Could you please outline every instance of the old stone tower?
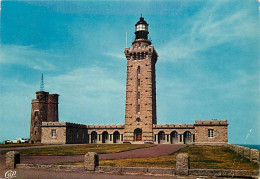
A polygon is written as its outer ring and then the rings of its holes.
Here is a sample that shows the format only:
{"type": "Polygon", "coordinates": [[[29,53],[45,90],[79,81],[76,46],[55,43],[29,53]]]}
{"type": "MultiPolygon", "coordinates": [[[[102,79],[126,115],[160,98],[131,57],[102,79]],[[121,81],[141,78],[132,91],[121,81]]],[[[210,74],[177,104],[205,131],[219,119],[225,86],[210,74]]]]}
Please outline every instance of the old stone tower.
{"type": "Polygon", "coordinates": [[[37,92],[36,93],[36,99],[33,99],[31,105],[32,103],[31,114],[31,121],[30,136],[30,140],[34,142],[41,142],[41,132],[42,132],[41,128],[42,122],[57,122],[59,121],[58,116],[58,99],[59,95],[57,94],[50,94],[47,92],[43,91],[39,91],[37,92]]]}
{"type": "Polygon", "coordinates": [[[125,48],[124,52],[127,60],[127,72],[126,93],[125,116],[125,123],[124,142],[139,143],[153,142],[153,124],[157,124],[156,111],[156,95],[155,66],[158,56],[148,37],[148,25],[142,16],[139,21],[135,25],[135,39],[132,43],[132,48],[125,48]]]}

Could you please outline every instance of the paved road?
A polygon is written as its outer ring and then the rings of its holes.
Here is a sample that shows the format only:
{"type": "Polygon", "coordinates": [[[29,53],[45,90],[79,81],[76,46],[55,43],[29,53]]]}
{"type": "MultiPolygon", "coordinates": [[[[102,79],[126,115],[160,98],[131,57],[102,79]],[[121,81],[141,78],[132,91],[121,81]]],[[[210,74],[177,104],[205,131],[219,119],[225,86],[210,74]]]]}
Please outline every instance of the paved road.
{"type": "Polygon", "coordinates": [[[114,153],[104,154],[99,155],[101,160],[108,159],[115,159],[134,158],[139,158],[148,157],[163,156],[168,155],[179,150],[180,149],[186,146],[187,145],[171,145],[163,144],[161,145],[157,145],[154,147],[138,149],[130,151],[122,152],[118,153],[114,153]]]}

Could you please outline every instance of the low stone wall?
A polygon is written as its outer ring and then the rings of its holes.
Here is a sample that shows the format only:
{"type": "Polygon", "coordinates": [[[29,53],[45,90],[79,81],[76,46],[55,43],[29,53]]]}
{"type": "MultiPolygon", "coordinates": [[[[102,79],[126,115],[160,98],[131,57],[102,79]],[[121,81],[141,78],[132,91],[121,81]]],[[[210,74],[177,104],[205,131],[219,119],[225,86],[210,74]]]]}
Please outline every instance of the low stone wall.
{"type": "Polygon", "coordinates": [[[199,176],[207,176],[224,177],[257,177],[259,175],[259,171],[240,170],[231,170],[213,169],[189,169],[189,173],[190,175],[199,176]]]}
{"type": "Polygon", "coordinates": [[[260,164],[260,151],[257,149],[251,149],[247,147],[237,145],[233,144],[226,144],[225,146],[229,148],[237,153],[242,156],[248,159],[253,162],[260,164]]]}
{"type": "Polygon", "coordinates": [[[55,171],[85,171],[85,167],[84,166],[74,165],[51,165],[35,164],[17,164],[16,167],[18,169],[45,169],[55,171]]]}
{"type": "MultiPolygon", "coordinates": [[[[112,173],[123,174],[130,174],[153,175],[157,175],[180,176],[201,176],[222,177],[237,177],[252,178],[252,177],[256,178],[260,175],[258,170],[254,171],[242,170],[232,170],[210,169],[190,169],[189,164],[189,156],[185,153],[181,153],[176,156],[176,169],[172,168],[159,168],[137,167],[121,167],[103,166],[99,166],[99,159],[97,154],[93,152],[90,152],[85,155],[84,166],[74,165],[52,165],[30,164],[20,164],[16,163],[16,159],[11,161],[11,165],[19,169],[42,169],[56,171],[74,171],[79,172],[77,171],[85,172],[83,171],[96,172],[112,173]]],[[[10,155],[11,153],[7,154],[6,157],[7,161],[9,161],[10,155]]],[[[6,166],[10,165],[10,162],[6,162],[6,166]]],[[[19,158],[20,158],[20,155],[15,155],[19,158]]]]}

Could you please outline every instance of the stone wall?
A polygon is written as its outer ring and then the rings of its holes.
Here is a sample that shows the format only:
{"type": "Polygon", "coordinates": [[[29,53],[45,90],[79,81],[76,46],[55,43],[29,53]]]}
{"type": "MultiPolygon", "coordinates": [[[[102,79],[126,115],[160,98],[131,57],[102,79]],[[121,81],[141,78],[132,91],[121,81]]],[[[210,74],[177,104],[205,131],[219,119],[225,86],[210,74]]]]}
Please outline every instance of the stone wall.
{"type": "Polygon", "coordinates": [[[256,163],[260,164],[260,151],[257,149],[251,149],[247,147],[246,147],[232,144],[228,144],[225,146],[233,150],[234,151],[238,154],[256,163]]]}
{"type": "MultiPolygon", "coordinates": [[[[29,164],[19,164],[20,156],[18,152],[11,151],[6,154],[6,168],[15,169],[13,168],[24,169],[41,169],[59,171],[86,171],[111,173],[124,174],[139,174],[158,175],[181,176],[196,176],[219,177],[244,177],[248,178],[255,177],[259,176],[259,170],[254,171],[242,170],[208,169],[190,169],[189,162],[189,158],[188,154],[181,153],[176,156],[176,169],[172,168],[135,167],[119,167],[103,166],[99,166],[99,161],[98,156],[95,152],[90,152],[85,155],[84,166],[70,165],[51,165],[29,164]]],[[[229,146],[235,147],[233,144],[229,146]]]]}
{"type": "Polygon", "coordinates": [[[140,39],[136,39],[133,43],[132,48],[125,48],[125,54],[127,61],[126,97],[125,110],[125,123],[124,140],[125,142],[136,143],[136,142],[143,143],[153,143],[153,124],[157,124],[156,113],[156,93],[155,70],[155,66],[157,59],[157,53],[149,40],[140,39]],[[135,133],[133,132],[137,129],[142,131],[141,135],[136,137],[135,133]]]}
{"type": "Polygon", "coordinates": [[[123,139],[124,127],[123,125],[87,125],[74,123],[64,122],[42,122],[42,127],[41,125],[42,131],[42,143],[47,144],[66,144],[79,143],[77,144],[84,143],[105,143],[109,144],[116,143],[123,143],[123,139]],[[56,136],[52,136],[52,130],[56,130],[56,136]],[[92,140],[93,136],[92,133],[96,133],[96,139],[92,140]],[[104,134],[106,133],[107,135],[104,134]]]}

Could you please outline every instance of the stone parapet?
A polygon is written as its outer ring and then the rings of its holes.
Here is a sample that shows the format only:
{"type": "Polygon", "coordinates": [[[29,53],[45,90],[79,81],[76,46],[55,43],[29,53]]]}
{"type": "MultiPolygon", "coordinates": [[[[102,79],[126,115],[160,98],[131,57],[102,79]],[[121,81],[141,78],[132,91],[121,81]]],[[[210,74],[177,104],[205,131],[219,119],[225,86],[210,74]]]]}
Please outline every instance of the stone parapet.
{"type": "Polygon", "coordinates": [[[42,122],[42,125],[40,126],[45,127],[73,127],[82,128],[86,128],[86,125],[82,124],[67,122],[42,122]]]}
{"type": "Polygon", "coordinates": [[[124,129],[124,125],[87,125],[85,126],[89,129],[124,129]]]}
{"type": "Polygon", "coordinates": [[[215,120],[202,120],[204,121],[200,120],[195,120],[195,124],[193,125],[198,126],[200,126],[203,125],[201,126],[206,125],[204,126],[211,125],[228,125],[227,120],[219,120],[213,119],[215,120]]]}
{"type": "Polygon", "coordinates": [[[164,124],[160,125],[158,124],[154,124],[153,127],[155,129],[194,129],[194,124],[164,124]]]}

